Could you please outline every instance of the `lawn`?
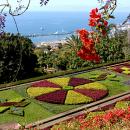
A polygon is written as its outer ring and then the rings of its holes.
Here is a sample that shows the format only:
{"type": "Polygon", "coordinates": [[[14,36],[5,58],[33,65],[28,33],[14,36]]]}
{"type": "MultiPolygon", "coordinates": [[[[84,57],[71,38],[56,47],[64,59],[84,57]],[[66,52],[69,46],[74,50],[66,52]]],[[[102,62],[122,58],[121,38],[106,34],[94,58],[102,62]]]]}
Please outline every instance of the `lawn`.
{"type": "Polygon", "coordinates": [[[125,84],[125,82],[129,80],[129,77],[114,71],[105,69],[97,69],[99,70],[95,70],[80,74],[74,75],[70,77],[66,76],[60,80],[59,78],[47,79],[46,83],[43,85],[47,84],[51,86],[52,90],[48,89],[48,86],[42,86],[44,82],[40,82],[39,84],[34,84],[30,86],[23,86],[8,90],[0,91],[0,99],[5,98],[3,99],[7,99],[7,102],[12,100],[14,99],[23,98],[28,101],[31,102],[26,106],[19,109],[25,110],[24,111],[24,116],[14,115],[10,114],[8,109],[4,113],[0,113],[0,123],[16,121],[23,125],[50,117],[59,113],[65,112],[65,111],[79,107],[83,105],[84,104],[79,104],[77,103],[82,103],[82,101],[89,103],[89,101],[92,101],[93,97],[93,95],[96,100],[103,98],[107,91],[107,89],[109,93],[106,97],[112,96],[130,90],[130,85],[125,84]],[[54,97],[52,101],[52,97],[50,93],[50,95],[47,94],[53,90],[53,94],[55,98],[62,98],[63,100],[64,91],[68,91],[67,97],[61,102],[59,102],[59,99],[57,99],[58,104],[56,103],[54,97]],[[30,87],[31,93],[33,89],[33,93],[30,97],[27,91],[28,87],[29,89],[30,87]],[[97,97],[96,93],[100,93],[103,94],[100,92],[105,92],[102,97],[97,97]],[[37,87],[39,89],[35,95],[34,93],[34,89],[35,91],[37,87]],[[43,94],[41,98],[41,92],[44,92],[44,96],[43,94]],[[82,90],[86,90],[86,93],[82,93],[84,92],[82,90]],[[89,94],[89,90],[91,93],[93,94],[89,94]],[[74,92],[79,92],[81,93],[76,93],[74,92]],[[42,90],[46,90],[45,92],[42,90]],[[57,95],[55,95],[56,93],[57,91],[57,95]]]}

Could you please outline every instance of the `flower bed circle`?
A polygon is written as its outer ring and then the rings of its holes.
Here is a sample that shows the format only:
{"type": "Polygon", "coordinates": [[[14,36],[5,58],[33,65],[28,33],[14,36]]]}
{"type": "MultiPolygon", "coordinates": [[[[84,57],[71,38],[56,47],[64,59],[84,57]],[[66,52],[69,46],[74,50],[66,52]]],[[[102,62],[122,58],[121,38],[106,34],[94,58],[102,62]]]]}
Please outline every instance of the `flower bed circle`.
{"type": "Polygon", "coordinates": [[[41,81],[32,84],[27,90],[28,95],[35,98],[37,100],[50,103],[63,104],[76,104],[87,103],[101,99],[108,94],[108,92],[107,88],[103,85],[97,82],[92,81],[87,79],[79,78],[72,78],[67,77],[63,78],[54,78],[41,81]]]}

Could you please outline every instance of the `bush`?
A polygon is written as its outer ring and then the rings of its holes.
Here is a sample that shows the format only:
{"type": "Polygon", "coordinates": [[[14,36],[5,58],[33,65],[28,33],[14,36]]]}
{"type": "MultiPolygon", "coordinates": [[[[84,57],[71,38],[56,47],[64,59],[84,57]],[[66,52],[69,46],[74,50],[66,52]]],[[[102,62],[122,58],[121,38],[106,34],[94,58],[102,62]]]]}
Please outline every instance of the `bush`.
{"type": "Polygon", "coordinates": [[[36,55],[33,52],[34,45],[33,45],[31,40],[27,38],[18,35],[8,34],[4,34],[1,36],[0,43],[0,83],[9,82],[13,80],[13,81],[29,77],[34,73],[34,68],[36,67],[37,59],[36,55]]]}

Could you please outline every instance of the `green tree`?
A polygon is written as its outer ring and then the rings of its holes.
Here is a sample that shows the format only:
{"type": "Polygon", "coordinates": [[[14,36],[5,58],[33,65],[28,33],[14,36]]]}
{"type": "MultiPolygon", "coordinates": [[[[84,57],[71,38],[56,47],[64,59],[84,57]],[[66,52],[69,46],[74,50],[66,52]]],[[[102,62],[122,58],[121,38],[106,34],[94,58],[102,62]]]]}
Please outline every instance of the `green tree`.
{"type": "Polygon", "coordinates": [[[36,67],[37,62],[37,58],[35,54],[33,53],[34,45],[33,45],[31,40],[27,38],[18,35],[10,34],[4,34],[1,36],[0,43],[0,83],[13,81],[18,79],[22,79],[28,77],[28,76],[32,76],[34,72],[34,68],[36,67]]]}

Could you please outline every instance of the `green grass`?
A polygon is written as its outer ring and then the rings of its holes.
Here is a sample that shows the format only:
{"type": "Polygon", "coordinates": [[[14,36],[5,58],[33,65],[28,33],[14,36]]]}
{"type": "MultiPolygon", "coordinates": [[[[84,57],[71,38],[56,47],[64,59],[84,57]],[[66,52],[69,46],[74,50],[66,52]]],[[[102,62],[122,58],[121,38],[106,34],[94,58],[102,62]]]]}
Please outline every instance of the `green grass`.
{"type": "Polygon", "coordinates": [[[43,102],[42,104],[41,102],[41,106],[47,110],[54,114],[58,114],[72,109],[82,106],[83,105],[67,105],[57,104],[53,104],[45,102],[43,102]]]}
{"type": "MultiPolygon", "coordinates": [[[[23,125],[27,123],[29,123],[39,120],[49,117],[53,115],[54,115],[54,114],[50,112],[38,104],[32,101],[31,102],[28,106],[24,107],[25,116],[23,117],[18,116],[9,114],[8,111],[4,112],[5,113],[0,114],[0,123],[10,122],[14,121],[19,123],[23,125]]],[[[4,98],[8,100],[17,99],[23,97],[23,95],[27,95],[25,93],[25,89],[21,88],[19,88],[19,93],[15,92],[14,90],[10,90],[0,91],[0,98],[4,98]],[[23,91],[20,91],[21,90],[23,91]]]]}
{"type": "Polygon", "coordinates": [[[7,90],[3,91],[0,91],[0,98],[4,98],[8,100],[14,99],[17,98],[21,98],[21,95],[20,95],[14,91],[12,90],[7,90]]]}
{"type": "Polygon", "coordinates": [[[75,77],[82,78],[86,78],[87,79],[94,76],[98,74],[103,74],[105,72],[100,70],[99,70],[96,70],[92,71],[80,74],[73,76],[75,77]]]}
{"type": "Polygon", "coordinates": [[[53,114],[42,107],[36,103],[32,102],[30,103],[32,104],[30,104],[24,108],[25,114],[25,116],[23,117],[18,116],[9,114],[8,111],[2,114],[0,114],[0,123],[10,122],[14,122],[12,121],[16,122],[21,123],[19,124],[24,125],[28,123],[34,122],[39,120],[44,119],[53,115],[55,114],[53,114]]]}

